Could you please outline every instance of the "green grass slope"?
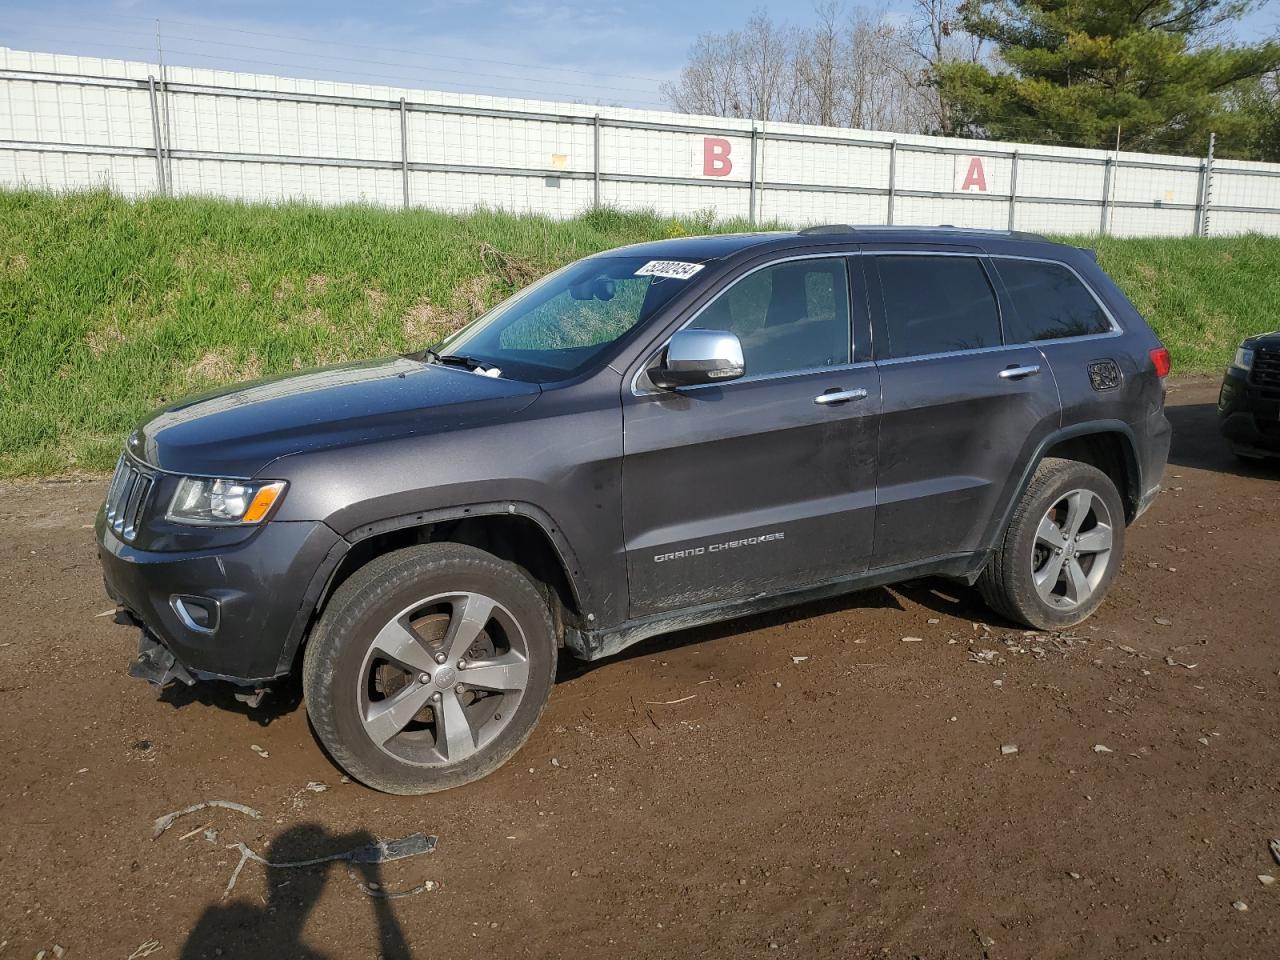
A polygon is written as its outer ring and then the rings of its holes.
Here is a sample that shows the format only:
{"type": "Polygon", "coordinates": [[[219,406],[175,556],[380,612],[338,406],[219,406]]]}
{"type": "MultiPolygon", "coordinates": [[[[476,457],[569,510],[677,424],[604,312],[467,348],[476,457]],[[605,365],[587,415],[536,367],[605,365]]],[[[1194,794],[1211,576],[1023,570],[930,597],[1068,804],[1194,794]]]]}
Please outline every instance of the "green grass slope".
{"type": "MultiPolygon", "coordinates": [[[[742,223],[717,223],[705,215],[680,220],[602,210],[565,221],[488,212],[461,216],[357,207],[255,206],[205,199],[153,199],[134,202],[103,192],[52,195],[32,192],[0,192],[0,476],[41,476],[110,468],[131,425],[156,405],[214,385],[305,367],[423,347],[527,282],[565,262],[621,244],[686,234],[745,229],[742,223]]],[[[1169,345],[1180,372],[1215,370],[1225,362],[1242,336],[1280,324],[1280,239],[1248,237],[1218,240],[1100,240],[1099,258],[1169,345]]]]}

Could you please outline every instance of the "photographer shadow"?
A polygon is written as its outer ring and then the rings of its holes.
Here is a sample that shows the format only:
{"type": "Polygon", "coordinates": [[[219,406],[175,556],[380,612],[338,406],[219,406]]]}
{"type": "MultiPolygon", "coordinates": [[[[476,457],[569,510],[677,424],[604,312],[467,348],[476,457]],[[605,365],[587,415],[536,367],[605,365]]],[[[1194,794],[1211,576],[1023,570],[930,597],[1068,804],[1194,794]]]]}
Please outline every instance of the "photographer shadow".
{"type": "MultiPolygon", "coordinates": [[[[208,906],[190,932],[180,955],[181,960],[253,960],[264,957],[287,957],[291,960],[325,960],[350,955],[342,945],[327,950],[310,947],[304,940],[304,928],[333,870],[356,870],[365,887],[375,891],[382,889],[380,864],[336,861],[307,867],[291,868],[259,867],[265,871],[268,890],[265,906],[242,900],[208,906]]],[[[273,840],[263,857],[275,863],[303,860],[375,843],[375,839],[368,833],[331,834],[319,824],[305,824],[288,829],[273,840]]],[[[377,924],[378,945],[373,954],[388,960],[410,960],[411,952],[390,901],[382,896],[369,897],[377,924]]]]}

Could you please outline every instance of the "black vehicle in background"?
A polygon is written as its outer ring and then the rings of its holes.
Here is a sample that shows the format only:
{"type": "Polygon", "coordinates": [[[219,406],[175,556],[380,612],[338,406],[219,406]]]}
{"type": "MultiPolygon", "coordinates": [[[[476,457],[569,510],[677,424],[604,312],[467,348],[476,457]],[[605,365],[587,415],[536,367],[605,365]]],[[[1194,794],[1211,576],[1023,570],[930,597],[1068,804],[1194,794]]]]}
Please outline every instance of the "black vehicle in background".
{"type": "Polygon", "coordinates": [[[97,526],[99,553],[119,621],[140,627],[140,653],[130,672],[154,683],[225,679],[255,698],[275,679],[300,670],[311,723],[332,757],[356,778],[382,791],[417,794],[469,782],[505,763],[530,734],[552,690],[559,651],[594,660],[657,634],[811,599],[935,574],[976,584],[996,612],[1039,630],[1075,625],[1098,608],[1121,564],[1126,528],[1157,496],[1171,438],[1164,410],[1169,354],[1089,252],[1025,234],[950,229],[831,226],[794,232],[675,239],[614,250],[576,262],[542,279],[430,350],[269,380],[183,401],[157,412],[129,437],[97,526]]]}
{"type": "Polygon", "coordinates": [[[1280,457],[1280,331],[1249,338],[1242,343],[1225,373],[1218,402],[1221,432],[1238,456],[1247,459],[1280,457]]]}

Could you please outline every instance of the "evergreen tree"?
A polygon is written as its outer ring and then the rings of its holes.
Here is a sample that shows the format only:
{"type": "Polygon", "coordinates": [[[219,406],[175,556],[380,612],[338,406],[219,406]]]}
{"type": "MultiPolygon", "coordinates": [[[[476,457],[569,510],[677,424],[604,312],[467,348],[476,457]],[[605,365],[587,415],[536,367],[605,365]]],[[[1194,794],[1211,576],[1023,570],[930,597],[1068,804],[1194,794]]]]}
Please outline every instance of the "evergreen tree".
{"type": "Polygon", "coordinates": [[[937,80],[957,122],[957,133],[1002,139],[1111,148],[1119,141],[1121,149],[1194,154],[1203,153],[1210,131],[1217,133],[1220,155],[1250,156],[1257,153],[1259,113],[1242,107],[1237,91],[1280,65],[1280,43],[1274,38],[1249,44],[1221,42],[1226,25],[1258,7],[1263,0],[970,0],[962,8],[964,30],[995,46],[996,64],[952,62],[941,66],[937,80]]]}

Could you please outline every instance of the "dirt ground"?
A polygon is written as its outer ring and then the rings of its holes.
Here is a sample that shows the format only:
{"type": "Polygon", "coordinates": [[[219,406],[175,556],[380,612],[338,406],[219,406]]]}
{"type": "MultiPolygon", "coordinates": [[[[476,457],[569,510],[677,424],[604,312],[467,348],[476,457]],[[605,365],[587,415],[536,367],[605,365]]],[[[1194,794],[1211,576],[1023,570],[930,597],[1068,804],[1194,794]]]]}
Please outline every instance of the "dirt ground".
{"type": "Polygon", "coordinates": [[[566,662],[542,724],[516,759],[487,780],[437,796],[395,799],[344,781],[315,743],[295,691],[251,711],[222,690],[157,694],[123,672],[136,647],[133,632],[110,622],[89,529],[105,483],[0,484],[0,763],[0,960],[32,957],[59,944],[68,958],[215,957],[579,957],[792,956],[971,958],[1280,957],[1280,881],[1266,841],[1280,837],[1280,468],[1235,463],[1215,435],[1215,381],[1177,381],[1170,394],[1175,441],[1164,494],[1131,531],[1124,568],[1104,609],[1066,638],[1028,636],[986,613],[972,590],[937,580],[880,590],[659,639],[591,667],[566,662]],[[236,841],[278,861],[313,857],[423,830],[440,838],[436,852],[351,876],[343,864],[276,871],[248,862],[229,897],[220,899],[239,857],[236,841]],[[212,797],[257,807],[261,821],[227,810],[200,810],[152,840],[152,822],[163,813],[212,797]],[[357,881],[373,879],[394,891],[433,881],[436,888],[394,900],[367,897],[357,881]]]}

